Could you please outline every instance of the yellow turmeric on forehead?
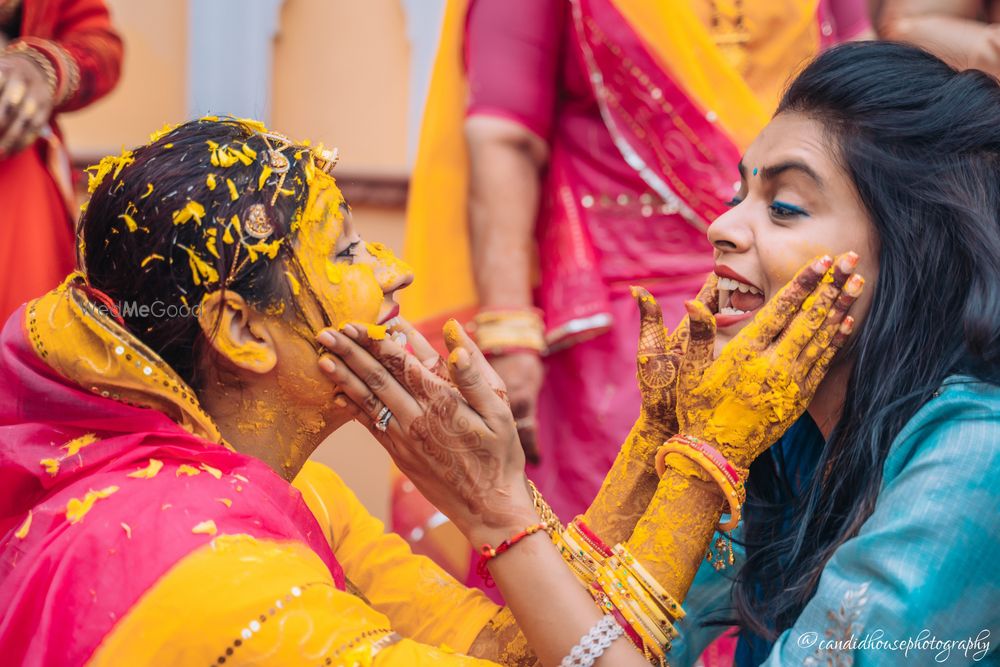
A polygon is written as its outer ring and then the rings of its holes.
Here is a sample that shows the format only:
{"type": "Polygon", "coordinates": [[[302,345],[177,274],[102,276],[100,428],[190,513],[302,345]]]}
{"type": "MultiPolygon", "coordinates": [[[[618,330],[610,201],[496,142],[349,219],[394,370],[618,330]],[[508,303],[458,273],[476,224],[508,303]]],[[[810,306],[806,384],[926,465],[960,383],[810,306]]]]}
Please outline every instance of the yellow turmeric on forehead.
{"type": "MultiPolygon", "coordinates": [[[[314,305],[321,309],[325,317],[319,318],[339,328],[351,322],[374,324],[384,296],[370,264],[340,262],[336,261],[336,246],[344,227],[343,196],[334,179],[321,170],[314,170],[310,177],[309,197],[301,215],[292,225],[297,234],[295,253],[301,273],[292,284],[293,291],[307,292],[318,302],[314,305]]],[[[316,320],[318,315],[308,304],[301,304],[309,319],[316,320]]],[[[317,322],[310,322],[311,327],[323,326],[317,322]]]]}

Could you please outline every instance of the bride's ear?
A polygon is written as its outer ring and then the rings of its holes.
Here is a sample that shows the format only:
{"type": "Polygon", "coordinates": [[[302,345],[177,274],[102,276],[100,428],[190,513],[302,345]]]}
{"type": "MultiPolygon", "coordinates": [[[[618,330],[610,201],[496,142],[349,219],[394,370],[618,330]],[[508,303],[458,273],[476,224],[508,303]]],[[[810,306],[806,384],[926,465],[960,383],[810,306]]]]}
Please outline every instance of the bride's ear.
{"type": "Polygon", "coordinates": [[[277,353],[273,337],[264,319],[236,292],[221,289],[204,296],[199,312],[199,323],[209,345],[220,355],[239,368],[258,373],[268,373],[276,366],[277,353]]]}

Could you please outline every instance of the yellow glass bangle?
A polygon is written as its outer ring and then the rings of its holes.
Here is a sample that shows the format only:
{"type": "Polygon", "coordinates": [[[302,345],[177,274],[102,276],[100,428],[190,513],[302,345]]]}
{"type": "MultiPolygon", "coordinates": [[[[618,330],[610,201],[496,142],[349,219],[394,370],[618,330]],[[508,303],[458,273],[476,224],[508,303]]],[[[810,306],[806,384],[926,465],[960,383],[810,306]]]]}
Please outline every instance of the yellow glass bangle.
{"type": "Polygon", "coordinates": [[[615,553],[621,560],[624,566],[631,571],[647,590],[675,621],[685,618],[686,613],[680,603],[663,588],[659,583],[631,553],[624,544],[619,543],[612,548],[615,553]]]}
{"type": "Polygon", "coordinates": [[[594,558],[592,554],[581,547],[568,530],[565,530],[559,535],[574,556],[587,571],[592,576],[596,573],[600,565],[601,561],[594,558]]]}
{"type": "Polygon", "coordinates": [[[664,457],[671,453],[676,453],[696,463],[711,476],[725,496],[728,503],[730,517],[728,521],[718,524],[718,530],[724,532],[736,527],[739,523],[741,516],[741,506],[740,495],[733,481],[710,459],[702,453],[686,445],[667,441],[658,450],[656,456],[656,463],[658,472],[665,468],[664,457]]]}
{"type": "MultiPolygon", "coordinates": [[[[613,615],[617,614],[616,620],[630,624],[628,620],[614,604],[605,592],[590,588],[589,591],[594,602],[602,613],[613,615]]],[[[669,667],[663,657],[656,657],[650,650],[643,639],[640,633],[629,625],[628,629],[644,644],[641,648],[636,645],[636,649],[641,651],[644,657],[651,663],[660,665],[660,667],[669,667]]],[[[629,640],[635,646],[634,639],[629,635],[629,640]]]]}
{"type": "Polygon", "coordinates": [[[652,596],[641,585],[616,556],[607,560],[605,568],[624,588],[628,593],[628,597],[635,602],[638,607],[637,611],[642,618],[664,635],[664,644],[676,638],[678,634],[665,610],[660,607],[652,596]]]}
{"type": "Polygon", "coordinates": [[[579,582],[584,586],[589,588],[590,581],[593,581],[593,571],[583,564],[580,557],[575,554],[570,546],[563,540],[561,535],[554,535],[553,540],[559,550],[561,555],[579,582]]]}
{"type": "Polygon", "coordinates": [[[585,551],[592,561],[598,564],[603,563],[605,555],[594,547],[586,537],[572,521],[566,528],[565,533],[568,539],[585,551]]]}
{"type": "Polygon", "coordinates": [[[603,576],[598,575],[597,582],[605,592],[611,602],[633,630],[640,638],[645,646],[658,658],[664,658],[662,646],[650,632],[648,628],[639,620],[634,611],[617,588],[603,576]]]}
{"type": "Polygon", "coordinates": [[[666,644],[678,635],[666,613],[657,605],[655,601],[622,564],[617,557],[612,557],[606,562],[605,569],[616,581],[627,598],[633,602],[639,617],[658,633],[663,635],[662,643],[666,644]]]}

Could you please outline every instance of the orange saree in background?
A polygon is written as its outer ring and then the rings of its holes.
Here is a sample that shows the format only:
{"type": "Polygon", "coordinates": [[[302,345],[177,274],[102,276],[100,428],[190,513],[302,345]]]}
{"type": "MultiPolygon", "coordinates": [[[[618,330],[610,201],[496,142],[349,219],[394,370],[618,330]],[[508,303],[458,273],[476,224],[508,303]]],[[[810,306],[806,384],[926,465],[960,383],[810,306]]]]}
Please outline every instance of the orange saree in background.
{"type": "Polygon", "coordinates": [[[4,272],[0,287],[0,321],[4,321],[20,304],[53,289],[74,267],[73,229],[76,213],[69,159],[55,121],[55,114],[85,107],[109,92],[118,81],[123,53],[122,41],[112,27],[107,8],[102,0],[22,0],[21,21],[15,33],[6,36],[12,41],[23,40],[51,59],[62,86],[62,77],[67,77],[68,94],[55,111],[48,131],[33,144],[15,155],[0,159],[0,265],[4,272]]]}

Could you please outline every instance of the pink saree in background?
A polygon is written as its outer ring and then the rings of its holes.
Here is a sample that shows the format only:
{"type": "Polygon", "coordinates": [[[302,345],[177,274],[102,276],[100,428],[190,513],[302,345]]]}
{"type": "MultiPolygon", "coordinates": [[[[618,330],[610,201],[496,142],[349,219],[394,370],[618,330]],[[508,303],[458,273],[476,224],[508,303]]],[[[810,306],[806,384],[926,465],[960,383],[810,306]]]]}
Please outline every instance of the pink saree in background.
{"type": "Polygon", "coordinates": [[[474,0],[469,12],[466,43],[471,114],[498,115],[516,120],[547,140],[551,151],[536,231],[540,272],[535,302],[545,314],[548,339],[554,351],[545,358],[546,375],[538,406],[538,433],[543,462],[528,472],[557,513],[566,520],[583,511],[595,494],[637,414],[639,396],[634,378],[638,317],[628,286],[645,285],[660,300],[667,325],[673,327],[683,316],[683,301],[694,296],[713,266],[712,251],[705,234],[709,221],[722,212],[734,189],[739,151],[705,111],[696,106],[653,58],[635,31],[608,0],[582,0],[569,2],[500,2],[474,0]]]}

